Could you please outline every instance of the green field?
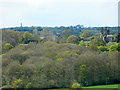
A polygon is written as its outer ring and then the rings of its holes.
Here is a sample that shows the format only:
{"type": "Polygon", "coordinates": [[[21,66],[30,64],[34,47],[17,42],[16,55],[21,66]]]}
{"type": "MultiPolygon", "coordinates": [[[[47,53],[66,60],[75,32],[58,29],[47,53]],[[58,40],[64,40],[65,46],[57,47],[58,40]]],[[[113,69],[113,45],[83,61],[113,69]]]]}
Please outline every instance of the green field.
{"type": "MultiPolygon", "coordinates": [[[[109,85],[101,85],[95,86],[83,87],[79,89],[82,90],[80,89],[85,90],[97,90],[95,89],[100,90],[102,89],[103,90],[117,90],[116,89],[114,88],[119,88],[119,89],[117,89],[118,90],[120,90],[120,89],[120,84],[113,84],[109,85]]],[[[63,89],[48,89],[51,90],[70,90],[72,89],[65,88],[63,89]]]]}
{"type": "Polygon", "coordinates": [[[96,86],[84,87],[82,88],[116,88],[120,87],[120,84],[114,84],[110,85],[100,85],[96,86]]]}

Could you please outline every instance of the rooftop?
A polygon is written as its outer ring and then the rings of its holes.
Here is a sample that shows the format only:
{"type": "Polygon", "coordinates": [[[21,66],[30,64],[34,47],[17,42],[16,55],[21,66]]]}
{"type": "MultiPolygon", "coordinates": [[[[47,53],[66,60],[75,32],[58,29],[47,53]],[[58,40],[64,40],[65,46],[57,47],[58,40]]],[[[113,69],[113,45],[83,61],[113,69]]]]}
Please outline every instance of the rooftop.
{"type": "Polygon", "coordinates": [[[107,35],[107,37],[113,37],[113,35],[107,35]]]}

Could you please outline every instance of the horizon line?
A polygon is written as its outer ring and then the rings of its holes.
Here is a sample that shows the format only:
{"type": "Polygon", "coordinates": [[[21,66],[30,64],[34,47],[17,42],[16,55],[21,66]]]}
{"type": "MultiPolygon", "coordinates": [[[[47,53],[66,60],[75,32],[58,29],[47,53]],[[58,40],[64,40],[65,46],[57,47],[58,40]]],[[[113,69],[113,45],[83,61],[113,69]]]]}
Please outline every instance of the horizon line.
{"type": "MultiPolygon", "coordinates": [[[[81,25],[82,26],[83,25],[83,27],[118,27],[120,25],[102,25],[98,26],[100,25],[92,26],[85,25],[81,24],[71,25],[23,25],[22,23],[22,27],[61,27],[61,26],[65,27],[74,26],[81,25]]],[[[21,27],[21,25],[17,26],[19,25],[14,25],[16,26],[8,26],[0,27],[0,29],[5,28],[10,28],[21,27]]]]}

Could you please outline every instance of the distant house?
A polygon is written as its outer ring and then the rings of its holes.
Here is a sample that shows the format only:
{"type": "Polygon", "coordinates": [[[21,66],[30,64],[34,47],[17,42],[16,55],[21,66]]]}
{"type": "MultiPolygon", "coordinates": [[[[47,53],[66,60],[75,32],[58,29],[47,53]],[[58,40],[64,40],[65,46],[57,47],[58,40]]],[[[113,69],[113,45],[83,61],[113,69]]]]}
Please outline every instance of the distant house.
{"type": "Polygon", "coordinates": [[[110,34],[110,31],[107,27],[103,28],[102,26],[101,31],[100,37],[103,37],[103,41],[104,40],[108,43],[109,42],[113,42],[114,35],[110,34]]]}
{"type": "Polygon", "coordinates": [[[114,36],[115,35],[107,35],[103,37],[103,41],[104,40],[108,43],[109,42],[113,42],[114,36]]]}
{"type": "Polygon", "coordinates": [[[113,35],[107,35],[107,37],[113,37],[113,35]]]}
{"type": "Polygon", "coordinates": [[[40,37],[40,39],[45,39],[45,37],[40,37]]]}
{"type": "Polygon", "coordinates": [[[107,40],[110,42],[112,42],[114,37],[114,35],[107,35],[107,40]]]}
{"type": "Polygon", "coordinates": [[[84,43],[90,43],[90,41],[84,41],[84,43]]]}

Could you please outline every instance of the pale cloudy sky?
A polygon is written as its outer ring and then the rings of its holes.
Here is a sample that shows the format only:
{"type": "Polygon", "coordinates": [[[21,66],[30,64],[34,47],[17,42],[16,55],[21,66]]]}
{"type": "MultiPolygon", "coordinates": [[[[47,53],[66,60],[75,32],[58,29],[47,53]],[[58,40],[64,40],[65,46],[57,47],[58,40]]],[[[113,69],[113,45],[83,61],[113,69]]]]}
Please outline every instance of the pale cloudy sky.
{"type": "Polygon", "coordinates": [[[23,24],[23,26],[58,26],[65,25],[65,26],[81,24],[87,26],[117,26],[118,24],[118,1],[120,0],[0,0],[0,27],[9,27],[20,26],[21,21],[23,24]]]}

